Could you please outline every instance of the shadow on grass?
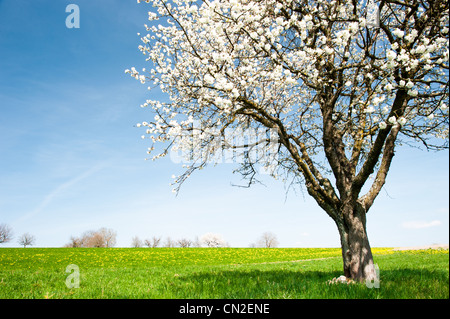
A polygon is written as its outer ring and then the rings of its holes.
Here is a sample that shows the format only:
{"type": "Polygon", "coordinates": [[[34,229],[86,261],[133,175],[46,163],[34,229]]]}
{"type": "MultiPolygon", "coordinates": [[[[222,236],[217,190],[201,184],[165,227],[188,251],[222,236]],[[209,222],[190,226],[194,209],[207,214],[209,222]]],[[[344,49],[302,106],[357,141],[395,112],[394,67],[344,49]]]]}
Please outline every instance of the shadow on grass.
{"type": "Polygon", "coordinates": [[[331,298],[348,299],[364,299],[385,298],[389,299],[444,298],[449,298],[449,290],[448,273],[443,270],[432,271],[424,269],[409,269],[381,270],[379,288],[369,288],[364,284],[329,284],[328,280],[341,275],[341,271],[278,269],[250,269],[216,270],[212,269],[208,272],[190,273],[180,276],[173,281],[172,287],[178,298],[221,298],[232,299],[236,298],[261,299],[327,299],[331,298]]]}
{"type": "Polygon", "coordinates": [[[257,299],[272,298],[276,299],[289,298],[327,298],[323,291],[326,290],[341,287],[330,287],[327,283],[328,280],[340,275],[339,272],[331,271],[302,271],[287,269],[268,270],[252,269],[233,270],[213,270],[205,272],[187,274],[178,278],[182,286],[190,287],[190,289],[184,289],[180,297],[185,298],[221,298],[232,299],[236,298],[249,299],[259,298],[257,299]]]}

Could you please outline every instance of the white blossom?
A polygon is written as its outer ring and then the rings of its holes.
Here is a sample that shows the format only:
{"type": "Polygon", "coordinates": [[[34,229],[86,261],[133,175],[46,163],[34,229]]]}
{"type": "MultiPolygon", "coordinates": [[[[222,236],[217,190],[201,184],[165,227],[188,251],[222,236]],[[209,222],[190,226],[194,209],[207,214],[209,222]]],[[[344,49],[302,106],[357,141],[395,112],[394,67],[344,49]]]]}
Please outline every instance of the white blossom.
{"type": "Polygon", "coordinates": [[[410,90],[408,91],[408,95],[413,96],[411,97],[416,97],[418,94],[418,90],[414,89],[415,90],[410,90]]]}
{"type": "Polygon", "coordinates": [[[365,113],[371,113],[375,112],[375,108],[372,106],[368,107],[365,111],[365,113]]]}
{"type": "Polygon", "coordinates": [[[397,56],[396,52],[392,50],[389,50],[386,55],[387,59],[390,61],[394,60],[397,56]]]}
{"type": "Polygon", "coordinates": [[[392,125],[396,125],[397,124],[397,120],[395,116],[391,116],[390,118],[389,116],[388,122],[392,124],[392,125]]]}
{"type": "Polygon", "coordinates": [[[402,38],[404,35],[404,31],[403,31],[398,28],[396,28],[393,32],[392,30],[392,34],[393,34],[397,37],[402,38]]]}
{"type": "Polygon", "coordinates": [[[393,87],[394,88],[392,84],[390,83],[389,83],[385,86],[385,90],[390,91],[388,92],[392,91],[393,87]]]}
{"type": "Polygon", "coordinates": [[[213,84],[215,80],[214,77],[210,76],[212,75],[206,74],[204,77],[205,83],[209,85],[213,84]]]}

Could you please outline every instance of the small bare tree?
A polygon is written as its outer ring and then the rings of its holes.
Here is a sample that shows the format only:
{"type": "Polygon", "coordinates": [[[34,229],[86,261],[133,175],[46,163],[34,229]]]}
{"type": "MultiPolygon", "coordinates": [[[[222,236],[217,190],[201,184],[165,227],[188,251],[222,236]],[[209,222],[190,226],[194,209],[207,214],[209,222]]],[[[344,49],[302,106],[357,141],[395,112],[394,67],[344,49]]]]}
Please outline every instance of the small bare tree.
{"type": "Polygon", "coordinates": [[[264,232],[258,241],[257,244],[258,247],[269,248],[273,248],[278,247],[278,241],[276,235],[270,232],[264,232]]]}
{"type": "Polygon", "coordinates": [[[196,236],[194,241],[193,243],[193,247],[200,248],[202,245],[200,240],[198,236],[196,236]]]}
{"type": "Polygon", "coordinates": [[[68,243],[63,247],[72,248],[77,248],[82,247],[82,243],[81,239],[77,237],[71,236],[70,239],[69,243],[68,243]]]}
{"type": "Polygon", "coordinates": [[[165,242],[164,247],[171,248],[175,247],[175,242],[169,237],[168,237],[165,242]]]}
{"type": "Polygon", "coordinates": [[[103,236],[100,232],[94,231],[89,231],[85,232],[81,240],[82,244],[83,247],[102,248],[106,247],[103,236]]]}
{"type": "Polygon", "coordinates": [[[116,243],[116,238],[117,234],[114,230],[106,228],[101,228],[98,232],[102,235],[105,247],[114,247],[116,243]]]}
{"type": "Polygon", "coordinates": [[[141,240],[140,240],[138,236],[136,236],[132,238],[132,242],[131,246],[134,248],[139,248],[143,246],[143,244],[141,240]]]}
{"type": "Polygon", "coordinates": [[[28,245],[29,246],[33,245],[35,241],[35,237],[32,235],[28,233],[26,233],[19,237],[18,242],[21,246],[22,244],[25,249],[28,245]]]}
{"type": "Polygon", "coordinates": [[[153,236],[151,240],[147,239],[144,241],[144,245],[150,248],[156,248],[160,245],[161,237],[159,237],[153,236]]]}
{"type": "Polygon", "coordinates": [[[6,243],[12,240],[13,236],[12,228],[9,226],[5,224],[0,224],[0,244],[2,243],[6,243]]]}
{"type": "Polygon", "coordinates": [[[182,248],[186,248],[190,247],[193,243],[190,239],[182,238],[177,241],[178,246],[182,248]]]}

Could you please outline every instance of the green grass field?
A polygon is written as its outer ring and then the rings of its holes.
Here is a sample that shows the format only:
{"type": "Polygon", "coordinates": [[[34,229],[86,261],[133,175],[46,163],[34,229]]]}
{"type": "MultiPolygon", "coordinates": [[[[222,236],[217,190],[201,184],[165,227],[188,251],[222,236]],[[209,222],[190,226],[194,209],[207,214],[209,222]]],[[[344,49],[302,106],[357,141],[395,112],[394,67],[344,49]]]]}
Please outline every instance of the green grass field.
{"type": "Polygon", "coordinates": [[[327,281],[342,274],[342,262],[340,249],[323,249],[285,248],[269,249],[247,248],[105,248],[0,248],[0,299],[54,298],[153,298],[176,299],[181,298],[204,299],[248,299],[253,299],[356,298],[444,298],[449,299],[449,250],[394,251],[389,248],[373,248],[374,260],[380,270],[380,287],[370,289],[364,284],[340,285],[329,285],[327,281]],[[66,284],[75,273],[66,272],[66,267],[72,264],[77,265],[79,270],[79,288],[68,288],[66,284]]]}

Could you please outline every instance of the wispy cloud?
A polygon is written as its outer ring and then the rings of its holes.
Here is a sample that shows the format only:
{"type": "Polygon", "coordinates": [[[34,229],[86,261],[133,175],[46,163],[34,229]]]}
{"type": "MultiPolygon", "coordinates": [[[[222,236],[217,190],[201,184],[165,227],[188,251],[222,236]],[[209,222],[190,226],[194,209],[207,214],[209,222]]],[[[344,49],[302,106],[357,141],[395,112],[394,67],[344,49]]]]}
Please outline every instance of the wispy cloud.
{"type": "Polygon", "coordinates": [[[402,223],[402,227],[408,229],[419,229],[432,227],[441,225],[442,223],[442,222],[438,220],[435,220],[430,222],[422,221],[410,221],[402,223]]]}
{"type": "Polygon", "coordinates": [[[63,183],[58,186],[44,197],[40,204],[33,210],[27,214],[19,218],[16,222],[21,222],[37,215],[41,212],[58,196],[74,185],[87,178],[100,170],[105,167],[105,163],[101,163],[86,171],[63,183]]]}

